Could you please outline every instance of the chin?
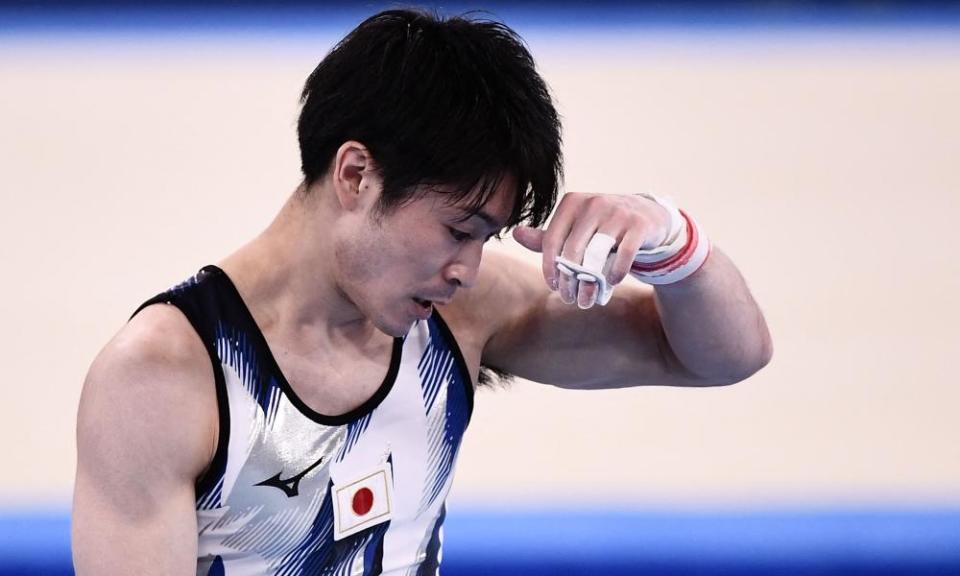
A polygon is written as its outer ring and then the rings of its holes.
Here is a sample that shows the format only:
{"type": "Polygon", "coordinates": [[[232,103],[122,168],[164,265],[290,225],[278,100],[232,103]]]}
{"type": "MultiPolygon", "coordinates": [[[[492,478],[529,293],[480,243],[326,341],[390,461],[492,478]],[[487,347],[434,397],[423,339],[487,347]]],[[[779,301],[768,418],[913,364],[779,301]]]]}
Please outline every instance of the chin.
{"type": "Polygon", "coordinates": [[[393,319],[381,316],[372,322],[379,330],[392,337],[405,337],[411,328],[415,322],[407,320],[405,324],[403,319],[393,319]]]}
{"type": "Polygon", "coordinates": [[[360,313],[378,330],[392,337],[404,337],[413,325],[415,319],[402,317],[395,312],[399,306],[393,308],[393,314],[391,314],[391,307],[384,305],[382,306],[373,301],[362,298],[349,299],[360,313]]]}
{"type": "Polygon", "coordinates": [[[402,327],[398,327],[397,325],[377,325],[377,328],[389,336],[396,338],[406,336],[412,326],[412,323],[406,325],[402,327]]]}

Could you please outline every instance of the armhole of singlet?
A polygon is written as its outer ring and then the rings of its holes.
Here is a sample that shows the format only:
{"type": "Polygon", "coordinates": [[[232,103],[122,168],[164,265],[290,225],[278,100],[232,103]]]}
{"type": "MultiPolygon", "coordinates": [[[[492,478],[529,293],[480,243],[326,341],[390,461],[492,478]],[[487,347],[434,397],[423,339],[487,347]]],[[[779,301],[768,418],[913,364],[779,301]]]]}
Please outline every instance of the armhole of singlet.
{"type": "Polygon", "coordinates": [[[456,363],[459,368],[461,375],[461,379],[464,384],[468,406],[468,423],[472,416],[474,405],[474,400],[475,388],[471,379],[468,368],[458,344],[447,324],[442,318],[438,311],[434,307],[433,316],[437,321],[436,323],[442,333],[444,338],[449,344],[453,353],[456,363]]]}
{"type": "Polygon", "coordinates": [[[187,306],[181,305],[174,296],[165,293],[150,299],[139,306],[131,316],[131,319],[146,307],[156,304],[167,304],[176,307],[186,318],[202,341],[210,359],[214,374],[218,416],[218,438],[214,456],[207,468],[202,472],[195,483],[195,490],[197,498],[213,488],[225,472],[230,430],[230,423],[229,404],[225,380],[221,363],[214,346],[213,336],[206,334],[199,320],[189,311],[187,306]]]}

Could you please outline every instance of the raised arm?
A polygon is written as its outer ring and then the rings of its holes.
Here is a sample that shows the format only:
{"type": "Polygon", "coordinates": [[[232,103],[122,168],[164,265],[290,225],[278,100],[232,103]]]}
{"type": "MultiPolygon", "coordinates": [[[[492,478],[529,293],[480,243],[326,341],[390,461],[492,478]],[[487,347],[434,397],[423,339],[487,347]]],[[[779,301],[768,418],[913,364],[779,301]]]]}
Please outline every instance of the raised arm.
{"type": "Polygon", "coordinates": [[[485,325],[489,328],[482,363],[532,380],[572,388],[605,388],[645,385],[704,386],[734,383],[754,373],[769,361],[773,348],[763,316],[736,267],[728,257],[715,247],[698,271],[678,282],[654,288],[633,279],[624,280],[638,248],[657,245],[668,235],[669,217],[664,209],[647,198],[567,193],[547,230],[518,229],[514,235],[522,245],[543,255],[541,268],[502,254],[490,254],[481,270],[473,305],[484,308],[484,301],[492,303],[485,325]],[[607,277],[618,287],[607,306],[591,305],[594,297],[559,273],[554,263],[557,255],[581,263],[590,240],[598,231],[611,236],[620,249],[607,277]]]}
{"type": "Polygon", "coordinates": [[[180,312],[171,306],[157,305],[142,310],[105,348],[92,364],[85,382],[79,410],[77,432],[78,461],[74,498],[72,533],[74,563],[78,575],[154,575],[192,574],[196,573],[197,535],[194,482],[213,458],[216,442],[217,411],[212,369],[202,343],[180,312]]]}

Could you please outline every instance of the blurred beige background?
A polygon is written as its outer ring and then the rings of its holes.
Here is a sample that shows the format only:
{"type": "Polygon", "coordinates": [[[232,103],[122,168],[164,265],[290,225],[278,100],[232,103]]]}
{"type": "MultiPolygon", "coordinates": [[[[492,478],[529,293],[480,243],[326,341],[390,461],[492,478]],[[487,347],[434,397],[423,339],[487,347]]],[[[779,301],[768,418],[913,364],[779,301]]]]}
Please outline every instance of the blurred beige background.
{"type": "MultiPolygon", "coordinates": [[[[960,270],[950,233],[960,209],[960,41],[923,32],[673,31],[645,30],[579,34],[523,29],[565,119],[567,190],[621,192],[652,191],[673,196],[699,218],[712,239],[737,261],[767,315],[776,345],[775,361],[760,374],[733,387],[694,390],[649,388],[604,392],[572,392],[521,382],[508,389],[482,392],[460,459],[454,501],[564,505],[745,506],[828,504],[960,504],[959,388],[957,376],[960,270]]],[[[233,250],[264,227],[299,180],[294,126],[302,81],[340,33],[283,37],[0,37],[0,234],[3,268],[0,344],[4,367],[4,404],[0,427],[0,506],[67,503],[73,478],[75,412],[83,377],[94,355],[141,301],[233,250]]]]}

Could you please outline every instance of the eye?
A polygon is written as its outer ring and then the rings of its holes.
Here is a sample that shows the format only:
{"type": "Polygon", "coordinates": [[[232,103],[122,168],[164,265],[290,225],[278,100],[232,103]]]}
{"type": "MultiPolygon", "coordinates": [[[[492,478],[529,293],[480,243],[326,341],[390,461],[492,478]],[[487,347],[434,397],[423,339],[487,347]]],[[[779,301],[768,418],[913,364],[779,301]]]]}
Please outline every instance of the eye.
{"type": "Polygon", "coordinates": [[[466,242],[471,238],[471,234],[456,229],[452,227],[448,226],[449,233],[456,242],[466,242]]]}

